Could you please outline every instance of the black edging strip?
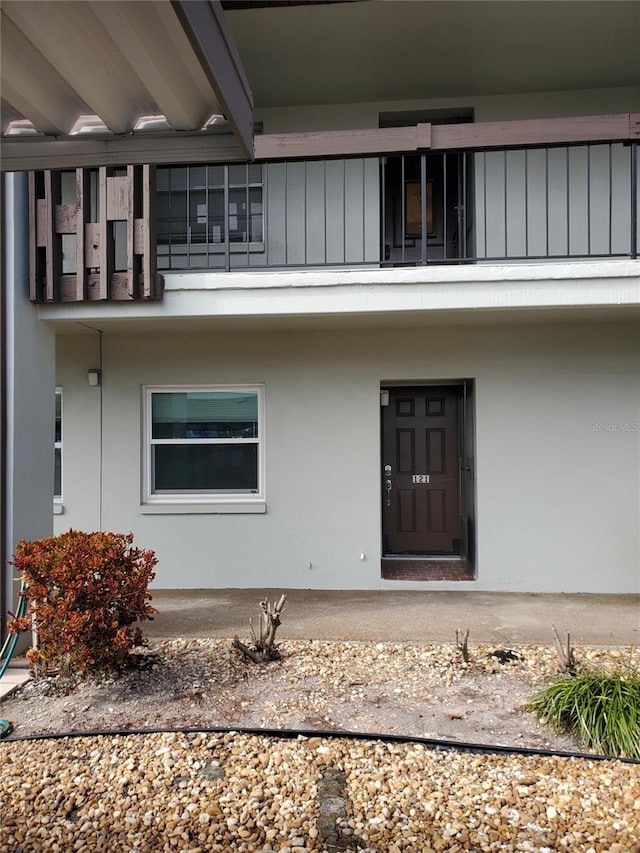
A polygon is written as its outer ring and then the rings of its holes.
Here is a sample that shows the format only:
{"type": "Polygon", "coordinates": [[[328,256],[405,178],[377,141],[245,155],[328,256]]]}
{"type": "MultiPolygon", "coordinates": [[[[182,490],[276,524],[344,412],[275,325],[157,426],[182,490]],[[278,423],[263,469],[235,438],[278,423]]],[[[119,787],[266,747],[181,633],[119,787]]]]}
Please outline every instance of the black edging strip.
{"type": "Polygon", "coordinates": [[[515,755],[569,758],[596,761],[618,761],[623,763],[640,765],[640,760],[616,756],[513,746],[490,745],[426,738],[424,737],[339,730],[293,729],[281,729],[238,727],[175,727],[169,728],[99,730],[62,732],[42,735],[29,735],[5,738],[4,743],[79,738],[119,736],[139,736],[175,733],[185,734],[192,733],[217,734],[243,734],[255,736],[276,737],[284,739],[315,738],[366,741],[406,744],[418,743],[437,751],[449,751],[480,754],[515,755]]]}

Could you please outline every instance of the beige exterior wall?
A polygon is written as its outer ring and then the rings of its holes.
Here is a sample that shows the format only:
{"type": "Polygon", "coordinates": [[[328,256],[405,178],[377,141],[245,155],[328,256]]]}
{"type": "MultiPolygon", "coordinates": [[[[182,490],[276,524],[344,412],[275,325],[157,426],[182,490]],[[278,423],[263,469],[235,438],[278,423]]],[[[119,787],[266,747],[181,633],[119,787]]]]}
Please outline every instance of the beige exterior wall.
{"type": "Polygon", "coordinates": [[[395,101],[375,101],[363,103],[256,109],[255,121],[263,121],[264,133],[276,133],[366,128],[377,127],[380,112],[469,108],[473,108],[476,122],[623,113],[640,111],[640,86],[616,88],[554,92],[523,93],[515,95],[494,95],[395,101]]]}
{"type": "Polygon", "coordinates": [[[55,517],[57,532],[73,527],[95,530],[101,512],[103,528],[134,532],[139,545],[156,549],[160,559],[156,587],[410,588],[413,584],[380,580],[380,464],[379,387],[383,382],[476,379],[478,580],[462,584],[429,583],[427,588],[572,592],[639,592],[640,343],[634,323],[586,323],[369,329],[103,334],[103,388],[88,387],[85,370],[95,366],[96,341],[86,334],[58,336],[58,383],[64,388],[64,515],[55,517]],[[147,384],[265,384],[266,514],[145,514],[141,512],[141,387],[147,384]]]}

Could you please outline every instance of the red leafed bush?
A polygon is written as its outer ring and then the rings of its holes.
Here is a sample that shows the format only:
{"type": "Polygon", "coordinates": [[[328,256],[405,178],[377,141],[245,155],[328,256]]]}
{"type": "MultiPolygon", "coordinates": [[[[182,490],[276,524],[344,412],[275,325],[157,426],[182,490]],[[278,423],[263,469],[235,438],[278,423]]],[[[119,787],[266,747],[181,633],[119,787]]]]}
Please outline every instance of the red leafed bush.
{"type": "MultiPolygon", "coordinates": [[[[131,649],[143,642],[142,631],[134,624],[149,619],[156,610],[148,604],[152,596],[147,587],[154,577],[157,560],[153,551],[140,549],[132,545],[134,535],[105,532],[88,533],[72,530],[64,534],[35,541],[20,541],[12,564],[19,570],[26,587],[26,594],[37,629],[38,647],[29,649],[27,655],[37,671],[54,669],[64,673],[120,669],[126,665],[131,649]]],[[[15,633],[31,628],[30,620],[9,621],[9,629],[15,633]]]]}

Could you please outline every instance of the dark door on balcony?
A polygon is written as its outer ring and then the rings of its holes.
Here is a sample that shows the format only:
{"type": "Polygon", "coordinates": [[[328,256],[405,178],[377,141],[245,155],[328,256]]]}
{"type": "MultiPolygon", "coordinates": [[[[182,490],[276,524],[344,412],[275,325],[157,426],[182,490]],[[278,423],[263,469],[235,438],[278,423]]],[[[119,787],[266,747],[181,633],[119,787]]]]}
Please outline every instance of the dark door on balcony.
{"type": "Polygon", "coordinates": [[[431,263],[459,263],[473,256],[472,189],[472,175],[473,161],[468,154],[454,152],[389,156],[382,160],[383,234],[382,256],[385,263],[392,265],[417,265],[431,263]]]}
{"type": "Polygon", "coordinates": [[[462,418],[464,413],[464,386],[396,387],[388,389],[388,404],[382,406],[382,519],[384,555],[461,555],[466,549],[466,520],[461,498],[461,476],[464,465],[462,418]]]}

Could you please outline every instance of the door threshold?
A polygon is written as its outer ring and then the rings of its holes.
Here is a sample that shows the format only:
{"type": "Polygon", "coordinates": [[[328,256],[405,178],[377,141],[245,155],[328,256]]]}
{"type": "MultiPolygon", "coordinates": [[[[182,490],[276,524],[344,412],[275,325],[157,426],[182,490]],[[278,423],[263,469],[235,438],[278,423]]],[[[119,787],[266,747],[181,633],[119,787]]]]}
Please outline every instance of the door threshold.
{"type": "Polygon", "coordinates": [[[383,555],[382,559],[385,560],[420,561],[425,561],[452,562],[459,563],[464,561],[464,558],[458,554],[395,554],[391,553],[383,555]]]}
{"type": "Polygon", "coordinates": [[[416,557],[406,556],[400,557],[386,556],[381,559],[381,577],[386,580],[439,581],[475,581],[475,576],[467,560],[458,556],[454,557],[416,557]]]}

